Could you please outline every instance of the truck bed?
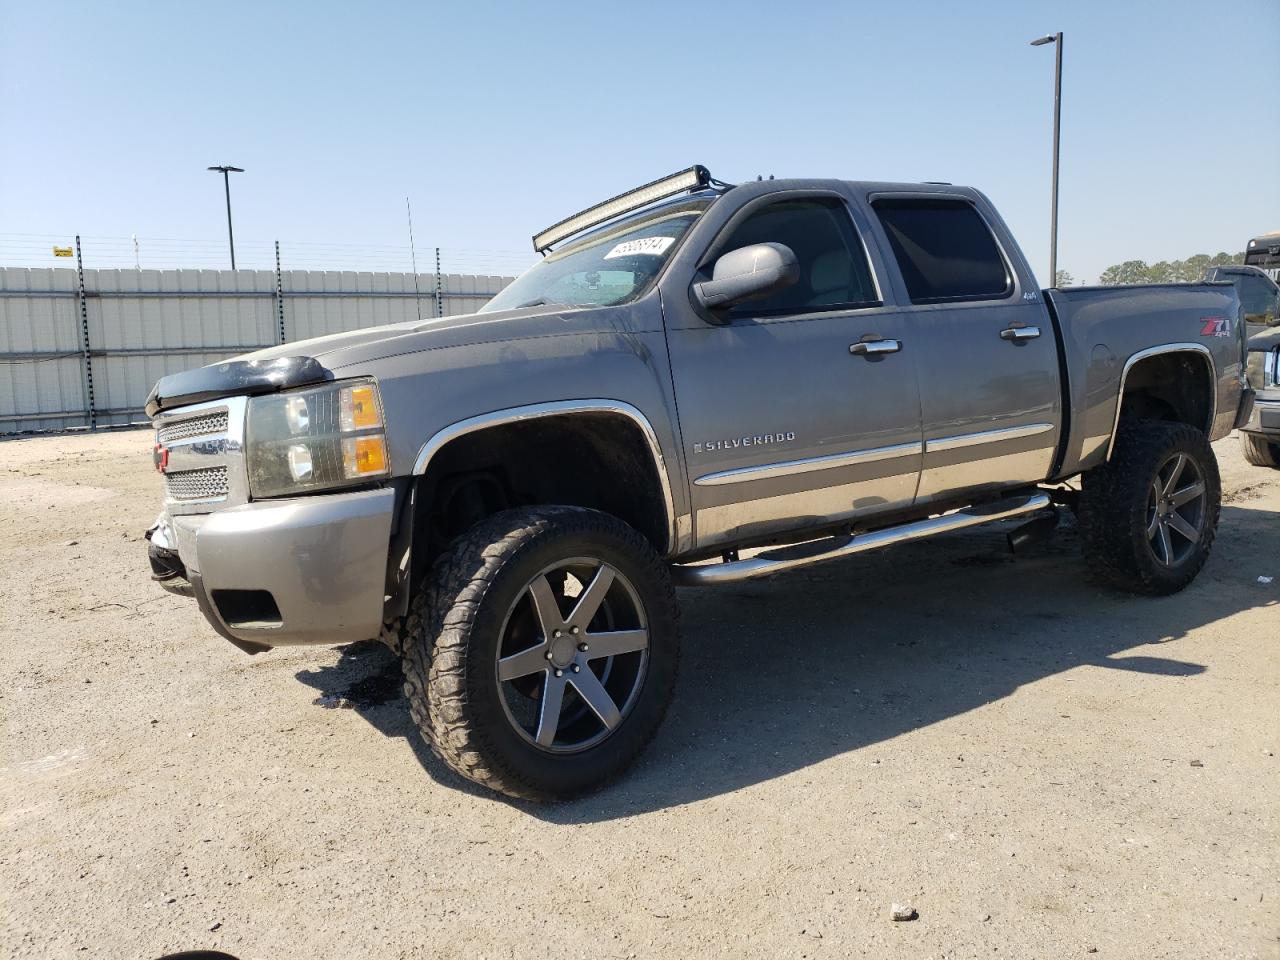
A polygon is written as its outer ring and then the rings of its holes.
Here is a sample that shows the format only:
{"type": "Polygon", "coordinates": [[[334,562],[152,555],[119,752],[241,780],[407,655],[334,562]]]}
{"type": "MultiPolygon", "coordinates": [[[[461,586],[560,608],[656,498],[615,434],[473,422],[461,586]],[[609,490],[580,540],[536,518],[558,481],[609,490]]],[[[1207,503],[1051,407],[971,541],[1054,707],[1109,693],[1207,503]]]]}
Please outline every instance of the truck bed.
{"type": "Polygon", "coordinates": [[[1229,282],[1055,288],[1042,291],[1060,343],[1069,419],[1056,478],[1066,478],[1105,461],[1119,414],[1118,401],[1127,370],[1135,361],[1164,351],[1190,350],[1204,357],[1212,382],[1217,382],[1216,401],[1205,428],[1214,441],[1230,432],[1240,400],[1243,372],[1240,361],[1244,331],[1239,305],[1229,282]]]}

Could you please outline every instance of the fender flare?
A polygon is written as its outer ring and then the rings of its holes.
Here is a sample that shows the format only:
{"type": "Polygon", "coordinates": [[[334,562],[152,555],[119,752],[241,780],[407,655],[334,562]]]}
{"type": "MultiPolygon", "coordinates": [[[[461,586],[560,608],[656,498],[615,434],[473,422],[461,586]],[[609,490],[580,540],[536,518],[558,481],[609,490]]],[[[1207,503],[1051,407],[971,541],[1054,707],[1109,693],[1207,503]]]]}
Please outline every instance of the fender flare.
{"type": "Polygon", "coordinates": [[[412,472],[413,477],[423,475],[437,452],[450,442],[463,436],[497,426],[552,416],[601,413],[624,416],[640,428],[648,446],[660,484],[666,523],[667,549],[668,554],[678,551],[677,526],[671,483],[664,456],[651,422],[638,408],[626,402],[612,399],[583,399],[539,403],[502,409],[458,421],[439,430],[429,438],[419,451],[412,472]]]}
{"type": "Polygon", "coordinates": [[[1203,344],[1183,342],[1167,344],[1145,349],[1132,354],[1125,362],[1120,378],[1116,399],[1116,405],[1113,425],[1107,447],[1105,460],[1109,462],[1113,453],[1118,433],[1127,378],[1132,368],[1142,361],[1156,356],[1174,353],[1191,353],[1205,362],[1209,376],[1210,390],[1208,422],[1202,426],[1207,437],[1211,435],[1217,412],[1217,377],[1216,364],[1211,351],[1203,344]]]}

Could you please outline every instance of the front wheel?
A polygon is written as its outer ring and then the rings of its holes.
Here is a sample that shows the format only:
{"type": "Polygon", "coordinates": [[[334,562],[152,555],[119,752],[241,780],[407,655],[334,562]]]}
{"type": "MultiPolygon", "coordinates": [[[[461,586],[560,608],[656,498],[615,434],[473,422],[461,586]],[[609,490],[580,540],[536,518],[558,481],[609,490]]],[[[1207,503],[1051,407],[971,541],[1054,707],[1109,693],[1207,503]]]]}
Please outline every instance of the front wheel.
{"type": "Polygon", "coordinates": [[[1203,433],[1190,425],[1153,421],[1134,421],[1123,425],[1111,461],[1083,476],[1079,522],[1083,548],[1089,568],[1116,586],[1139,594],[1164,595],[1182,590],[1197,576],[1207,559],[1215,535],[1220,509],[1220,481],[1216,459],[1203,433]]]}
{"type": "Polygon", "coordinates": [[[678,660],[678,614],[667,566],[642,536],[621,521],[599,512],[573,507],[538,507],[501,512],[477,525],[436,562],[429,587],[415,596],[404,634],[406,692],[416,724],[439,756],[459,774],[505,794],[528,799],[564,799],[596,789],[625,769],[654,736],[672,697],[678,660]]]}

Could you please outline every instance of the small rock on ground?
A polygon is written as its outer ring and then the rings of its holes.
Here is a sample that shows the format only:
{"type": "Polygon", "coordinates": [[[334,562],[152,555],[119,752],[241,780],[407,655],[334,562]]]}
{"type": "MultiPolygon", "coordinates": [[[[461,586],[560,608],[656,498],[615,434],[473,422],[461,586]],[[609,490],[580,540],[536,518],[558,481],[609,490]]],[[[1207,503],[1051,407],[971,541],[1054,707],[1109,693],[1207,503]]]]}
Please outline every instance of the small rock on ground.
{"type": "Polygon", "coordinates": [[[891,919],[894,921],[909,921],[917,919],[919,915],[917,910],[909,905],[902,905],[894,902],[891,907],[891,919]]]}

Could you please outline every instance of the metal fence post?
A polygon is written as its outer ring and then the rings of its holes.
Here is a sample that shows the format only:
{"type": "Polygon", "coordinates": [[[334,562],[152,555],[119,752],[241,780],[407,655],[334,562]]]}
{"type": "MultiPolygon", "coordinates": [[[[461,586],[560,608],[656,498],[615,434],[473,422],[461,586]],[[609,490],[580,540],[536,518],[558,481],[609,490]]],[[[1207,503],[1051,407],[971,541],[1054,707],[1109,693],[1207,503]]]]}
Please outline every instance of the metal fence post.
{"type": "Polygon", "coordinates": [[[442,309],[442,294],[440,247],[435,247],[435,315],[437,318],[443,316],[442,309]]]}
{"type": "Polygon", "coordinates": [[[82,341],[83,379],[87,415],[90,429],[96,431],[96,408],[93,379],[88,318],[80,235],[76,235],[75,241],[78,281],[78,300],[81,324],[82,341]]]}
{"type": "Polygon", "coordinates": [[[275,251],[276,299],[278,322],[278,343],[282,344],[286,342],[285,327],[285,317],[283,293],[280,251],[279,241],[275,240],[275,251]]]}

